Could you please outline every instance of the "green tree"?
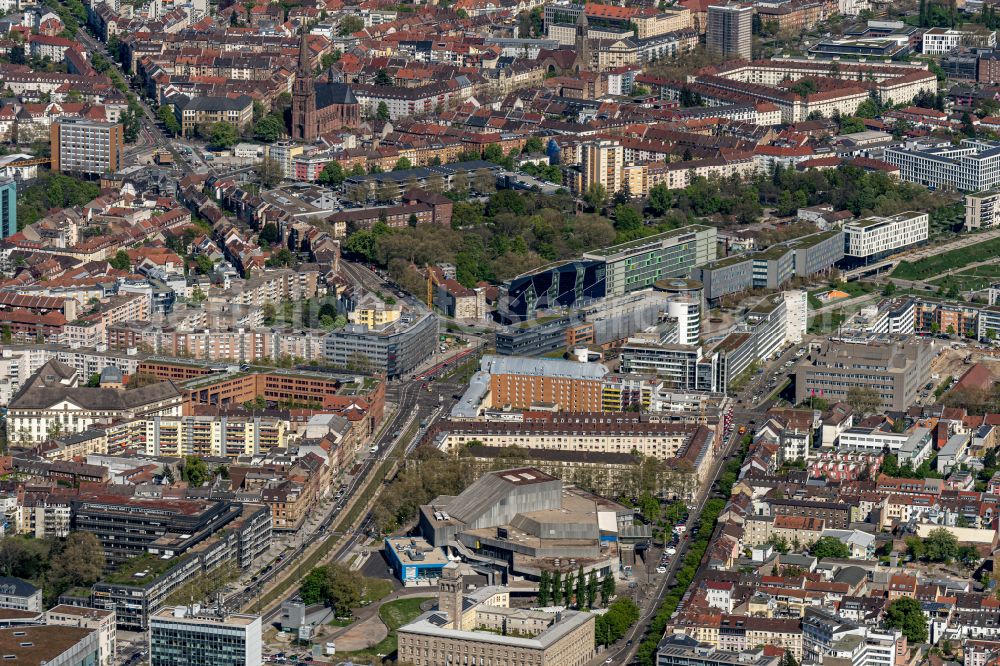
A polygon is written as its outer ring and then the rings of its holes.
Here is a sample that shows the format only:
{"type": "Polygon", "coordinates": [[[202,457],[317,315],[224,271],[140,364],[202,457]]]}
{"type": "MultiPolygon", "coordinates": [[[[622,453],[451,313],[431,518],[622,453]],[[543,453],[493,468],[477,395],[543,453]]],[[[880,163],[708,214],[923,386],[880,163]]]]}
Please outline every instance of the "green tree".
{"type": "Polygon", "coordinates": [[[599,587],[599,583],[595,571],[592,570],[588,576],[587,585],[587,607],[592,608],[596,601],[599,587]]]}
{"type": "Polygon", "coordinates": [[[334,186],[338,186],[344,182],[345,178],[344,170],[338,162],[333,161],[325,165],[319,176],[319,182],[323,184],[334,186]]]}
{"type": "Polygon", "coordinates": [[[256,122],[254,129],[254,135],[257,140],[269,143],[277,141],[284,135],[285,129],[284,125],[279,119],[272,115],[266,115],[256,122]]]}
{"type": "Polygon", "coordinates": [[[54,550],[46,577],[49,587],[48,593],[54,598],[71,587],[89,586],[100,579],[105,565],[105,556],[101,543],[93,533],[78,530],[69,534],[54,550]]]}
{"type": "Polygon", "coordinates": [[[539,580],[537,600],[537,604],[542,607],[548,606],[551,588],[551,576],[547,570],[542,570],[540,574],[539,580]]]}
{"type": "Polygon", "coordinates": [[[601,599],[601,605],[607,607],[610,602],[611,598],[615,593],[615,582],[613,577],[611,574],[607,574],[602,580],[600,589],[601,599]]]}
{"type": "Polygon", "coordinates": [[[393,168],[393,171],[399,171],[408,170],[412,168],[413,166],[411,162],[408,158],[404,156],[399,158],[393,168]]]}
{"type": "Polygon", "coordinates": [[[163,124],[166,129],[171,135],[176,136],[180,135],[181,131],[181,126],[178,121],[171,105],[167,104],[162,104],[157,111],[157,116],[163,124]]]}
{"type": "Polygon", "coordinates": [[[638,621],[640,615],[639,609],[629,597],[621,597],[610,605],[607,612],[597,617],[595,625],[595,639],[599,644],[607,646],[612,644],[624,636],[630,627],[638,621]]]}
{"type": "Polygon", "coordinates": [[[570,571],[566,573],[566,574],[563,580],[563,599],[566,606],[571,605],[573,600],[574,586],[574,572],[570,571]]]}
{"type": "Polygon", "coordinates": [[[195,256],[196,270],[201,274],[209,274],[214,268],[214,262],[206,255],[200,254],[195,256]]]}
{"type": "Polygon", "coordinates": [[[379,120],[386,121],[390,120],[391,115],[389,109],[387,105],[384,101],[380,101],[377,107],[376,115],[379,120]]]}
{"type": "Polygon", "coordinates": [[[780,666],[799,666],[799,664],[790,650],[786,650],[783,656],[781,661],[780,666]]]}
{"type": "Polygon", "coordinates": [[[281,238],[279,229],[275,223],[268,222],[264,225],[259,234],[259,240],[268,243],[269,245],[273,245],[279,242],[281,238]]]}
{"type": "Polygon", "coordinates": [[[360,31],[364,29],[364,22],[362,18],[358,16],[350,15],[343,18],[340,23],[338,33],[339,31],[340,36],[347,36],[360,31]]]}
{"type": "Polygon", "coordinates": [[[851,554],[850,549],[838,539],[834,537],[822,537],[813,543],[809,550],[810,554],[819,559],[828,558],[838,558],[843,559],[850,558],[851,554]]]}
{"type": "Polygon", "coordinates": [[[525,144],[522,150],[523,153],[528,154],[539,154],[544,152],[544,146],[540,138],[533,136],[526,140],[525,144]]]}
{"type": "Polygon", "coordinates": [[[920,602],[911,597],[901,597],[892,601],[886,609],[886,627],[900,629],[910,643],[915,644],[927,642],[928,635],[927,620],[922,610],[920,602]]]}
{"type": "Polygon", "coordinates": [[[311,570],[302,580],[299,587],[299,594],[302,601],[307,605],[312,605],[320,603],[326,600],[328,595],[326,567],[316,567],[311,570]]]}
{"type": "Polygon", "coordinates": [[[186,456],[181,471],[181,479],[187,482],[190,487],[200,487],[209,477],[208,467],[202,459],[196,456],[186,456]]]}
{"type": "Polygon", "coordinates": [[[295,256],[287,248],[282,247],[271,255],[266,264],[271,267],[288,267],[293,265],[297,262],[295,256]]]}
{"type": "Polygon", "coordinates": [[[620,204],[615,207],[615,228],[620,232],[627,232],[636,230],[642,228],[643,222],[641,215],[631,206],[624,204],[620,204]]]}
{"type": "Polygon", "coordinates": [[[606,188],[601,183],[592,183],[584,195],[584,201],[594,210],[598,210],[604,203],[607,199],[608,193],[606,188]]]}
{"type": "Polygon", "coordinates": [[[575,580],[575,596],[577,608],[583,609],[586,605],[586,596],[587,584],[582,565],[580,565],[575,580]]]}
{"type": "Polygon", "coordinates": [[[943,528],[937,528],[930,531],[927,536],[923,541],[925,556],[929,561],[936,562],[949,562],[956,558],[959,550],[957,538],[949,531],[943,528]]]}
{"type": "Polygon", "coordinates": [[[235,126],[225,121],[221,121],[213,124],[210,129],[209,133],[210,141],[213,147],[222,150],[228,149],[237,143],[239,139],[239,133],[235,126]]]}
{"type": "Polygon", "coordinates": [[[326,568],[326,585],[327,599],[332,607],[336,609],[337,613],[342,615],[360,604],[362,596],[361,578],[345,566],[338,564],[329,564],[326,568]]]}
{"type": "Polygon", "coordinates": [[[882,402],[881,397],[874,388],[857,386],[849,388],[846,398],[846,401],[856,413],[864,415],[871,414],[877,411],[881,408],[882,402]]]}
{"type": "Polygon", "coordinates": [[[673,196],[665,183],[658,183],[651,188],[649,192],[649,206],[652,212],[657,216],[662,216],[671,208],[673,200],[673,196]]]}
{"type": "Polygon", "coordinates": [[[101,373],[92,373],[89,378],[87,383],[87,387],[92,387],[92,388],[100,386],[100,381],[101,373]]]}
{"type": "Polygon", "coordinates": [[[840,134],[847,134],[865,131],[865,126],[862,120],[856,117],[850,116],[844,116],[840,118],[840,134]]]}
{"type": "Polygon", "coordinates": [[[342,56],[342,52],[338,49],[335,49],[331,52],[323,55],[321,59],[321,67],[324,69],[328,69],[340,60],[342,56]]]}
{"type": "Polygon", "coordinates": [[[127,252],[123,250],[118,250],[114,256],[109,262],[109,265],[116,270],[131,270],[131,260],[127,252]]]}
{"type": "Polygon", "coordinates": [[[562,583],[561,572],[557,571],[553,574],[551,585],[551,594],[552,604],[556,606],[560,606],[563,598],[563,587],[562,583]]]}

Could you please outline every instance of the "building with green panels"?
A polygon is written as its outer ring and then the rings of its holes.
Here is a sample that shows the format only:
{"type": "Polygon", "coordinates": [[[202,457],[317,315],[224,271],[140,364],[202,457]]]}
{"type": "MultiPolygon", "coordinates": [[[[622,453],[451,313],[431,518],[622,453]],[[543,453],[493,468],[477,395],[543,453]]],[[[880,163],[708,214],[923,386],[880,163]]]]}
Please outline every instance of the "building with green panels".
{"type": "Polygon", "coordinates": [[[676,277],[688,277],[694,267],[716,260],[717,233],[715,228],[702,225],[689,225],[678,229],[584,254],[582,258],[603,262],[606,267],[606,297],[618,296],[649,287],[661,279],[676,277]]]}

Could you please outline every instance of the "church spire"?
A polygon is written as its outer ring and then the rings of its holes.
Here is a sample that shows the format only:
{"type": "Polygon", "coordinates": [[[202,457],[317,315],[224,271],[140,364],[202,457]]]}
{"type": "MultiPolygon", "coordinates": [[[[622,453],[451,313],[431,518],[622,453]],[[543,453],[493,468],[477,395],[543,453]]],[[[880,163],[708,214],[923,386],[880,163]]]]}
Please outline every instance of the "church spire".
{"type": "Polygon", "coordinates": [[[302,73],[311,73],[311,60],[309,56],[309,49],[307,41],[308,36],[303,25],[303,31],[301,35],[300,46],[298,61],[298,70],[302,73]]]}

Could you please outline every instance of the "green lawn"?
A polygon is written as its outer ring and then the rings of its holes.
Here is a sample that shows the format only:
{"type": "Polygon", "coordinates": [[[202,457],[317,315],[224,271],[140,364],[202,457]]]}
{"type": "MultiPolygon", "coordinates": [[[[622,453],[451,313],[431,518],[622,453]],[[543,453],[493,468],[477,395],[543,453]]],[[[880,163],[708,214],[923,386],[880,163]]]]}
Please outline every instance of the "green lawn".
{"type": "Polygon", "coordinates": [[[992,283],[1000,280],[1000,265],[991,264],[976,267],[965,270],[953,275],[947,276],[933,280],[931,284],[948,288],[952,286],[961,291],[969,291],[985,289],[992,283]]]}
{"type": "Polygon", "coordinates": [[[933,277],[950,270],[962,267],[972,263],[990,260],[1000,254],[1000,237],[974,245],[957,249],[913,262],[902,261],[893,271],[892,277],[910,280],[920,280],[933,277]]]}
{"type": "Polygon", "coordinates": [[[393,587],[391,581],[379,578],[365,577],[365,591],[362,598],[364,602],[373,603],[378,601],[391,594],[393,587]]]}
{"type": "Polygon", "coordinates": [[[384,655],[392,655],[397,650],[397,638],[396,629],[412,621],[422,613],[421,604],[428,599],[421,596],[421,598],[403,598],[384,604],[379,610],[379,615],[389,630],[386,638],[373,646],[364,650],[342,653],[354,657],[384,655]]]}

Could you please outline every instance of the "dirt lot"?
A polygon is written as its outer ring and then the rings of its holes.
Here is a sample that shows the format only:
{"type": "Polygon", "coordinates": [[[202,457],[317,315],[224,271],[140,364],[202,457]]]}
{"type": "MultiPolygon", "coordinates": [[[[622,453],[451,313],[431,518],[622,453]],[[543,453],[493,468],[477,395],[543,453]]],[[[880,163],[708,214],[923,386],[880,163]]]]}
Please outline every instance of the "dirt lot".
{"type": "Polygon", "coordinates": [[[943,349],[939,347],[937,355],[932,363],[931,372],[939,378],[934,383],[938,383],[949,376],[957,380],[975,363],[983,363],[990,371],[994,378],[1000,378],[1000,351],[994,350],[985,350],[969,347],[962,347],[954,349],[946,345],[943,349]]]}

